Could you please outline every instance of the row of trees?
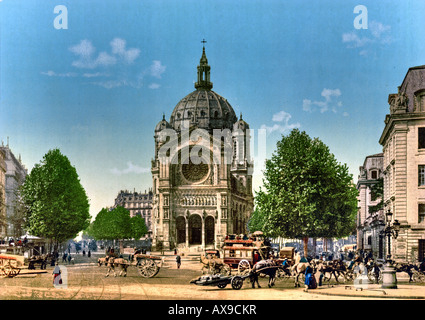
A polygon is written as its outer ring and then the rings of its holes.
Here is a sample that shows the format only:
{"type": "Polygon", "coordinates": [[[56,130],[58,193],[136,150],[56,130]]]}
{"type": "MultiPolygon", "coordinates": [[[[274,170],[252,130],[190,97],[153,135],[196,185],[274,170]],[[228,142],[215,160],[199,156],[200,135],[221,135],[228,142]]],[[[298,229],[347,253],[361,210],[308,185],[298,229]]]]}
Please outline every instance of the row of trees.
{"type": "Polygon", "coordinates": [[[120,246],[122,251],[122,240],[127,239],[139,239],[148,232],[147,227],[143,218],[139,216],[130,217],[130,214],[128,210],[119,206],[111,210],[105,208],[100,211],[93,222],[86,231],[88,235],[98,240],[120,240],[120,246]]]}
{"type": "Polygon", "coordinates": [[[263,186],[255,196],[256,209],[251,218],[248,226],[249,230],[258,230],[263,231],[265,235],[272,237],[296,238],[304,240],[304,254],[307,255],[307,244],[308,238],[340,238],[352,234],[355,230],[355,221],[357,209],[357,190],[352,181],[352,177],[349,173],[347,165],[338,163],[335,157],[326,145],[317,138],[312,139],[304,132],[295,129],[287,136],[283,136],[277,144],[277,148],[270,159],[266,160],[263,182],[263,186]]]}
{"type": "Polygon", "coordinates": [[[148,232],[143,218],[139,217],[130,218],[129,211],[121,207],[116,208],[111,211],[104,209],[100,211],[93,223],[90,224],[91,217],[89,211],[89,200],[84,189],[81,184],[76,170],[65,155],[61,154],[60,149],[55,149],[48,152],[40,163],[35,165],[21,187],[19,197],[19,211],[23,212],[24,227],[27,233],[52,240],[55,252],[59,244],[76,237],[78,233],[84,230],[96,240],[121,239],[138,239],[148,232]]]}

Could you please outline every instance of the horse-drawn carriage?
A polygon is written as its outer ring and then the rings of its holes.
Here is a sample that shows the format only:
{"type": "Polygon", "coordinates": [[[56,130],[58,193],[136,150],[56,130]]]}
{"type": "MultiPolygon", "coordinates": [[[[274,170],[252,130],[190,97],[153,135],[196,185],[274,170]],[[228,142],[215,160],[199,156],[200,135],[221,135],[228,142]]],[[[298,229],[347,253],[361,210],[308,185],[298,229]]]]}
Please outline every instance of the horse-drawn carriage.
{"type": "Polygon", "coordinates": [[[229,265],[230,268],[237,271],[240,274],[245,274],[249,273],[254,265],[259,261],[268,259],[271,249],[269,246],[264,246],[262,242],[257,244],[254,240],[249,239],[245,240],[237,239],[229,239],[224,241],[223,252],[224,252],[223,259],[225,264],[229,265]]]}
{"type": "Polygon", "coordinates": [[[24,256],[5,254],[0,254],[0,276],[3,277],[9,277],[11,278],[17,276],[20,272],[21,268],[24,264],[24,256]]]}
{"type": "Polygon", "coordinates": [[[110,254],[105,257],[98,259],[98,266],[102,266],[104,264],[108,267],[108,271],[107,275],[109,275],[109,271],[113,270],[115,274],[115,268],[119,268],[121,270],[120,275],[123,274],[126,276],[128,267],[132,266],[136,267],[138,271],[141,276],[147,278],[151,278],[157,275],[161,268],[164,260],[163,257],[153,255],[141,254],[135,254],[131,256],[130,260],[125,259],[114,254],[110,254]]]}

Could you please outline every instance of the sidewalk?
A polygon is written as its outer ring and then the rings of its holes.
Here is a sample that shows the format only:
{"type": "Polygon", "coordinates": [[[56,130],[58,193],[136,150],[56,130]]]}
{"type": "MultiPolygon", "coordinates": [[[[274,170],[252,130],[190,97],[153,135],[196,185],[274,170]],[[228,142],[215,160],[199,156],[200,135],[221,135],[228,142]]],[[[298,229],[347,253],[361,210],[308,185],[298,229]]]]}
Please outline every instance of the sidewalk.
{"type": "Polygon", "coordinates": [[[308,293],[314,294],[336,296],[361,297],[369,298],[373,299],[374,298],[405,299],[425,299],[425,286],[413,285],[408,285],[398,284],[398,289],[382,289],[380,284],[370,284],[366,285],[345,285],[325,286],[319,287],[313,290],[309,290],[308,293]]]}

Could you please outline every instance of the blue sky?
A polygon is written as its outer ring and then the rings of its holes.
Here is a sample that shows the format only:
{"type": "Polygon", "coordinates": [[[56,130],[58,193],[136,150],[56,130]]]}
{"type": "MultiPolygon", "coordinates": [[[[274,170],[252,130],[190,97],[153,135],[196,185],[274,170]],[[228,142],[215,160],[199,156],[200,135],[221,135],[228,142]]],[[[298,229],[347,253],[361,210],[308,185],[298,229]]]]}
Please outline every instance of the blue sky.
{"type": "MultiPolygon", "coordinates": [[[[293,127],[303,130],[327,144],[340,162],[347,163],[356,182],[359,168],[367,155],[382,152],[378,142],[389,108],[387,102],[388,94],[396,92],[409,67],[425,64],[425,39],[424,1],[272,1],[193,1],[123,0],[107,1],[1,0],[0,6],[0,139],[6,142],[9,136],[11,151],[20,156],[29,171],[49,149],[58,148],[68,157],[77,170],[91,202],[91,214],[95,215],[102,207],[111,206],[120,189],[143,191],[151,187],[150,161],[154,153],[153,129],[164,113],[168,119],[178,101],[192,91],[202,50],[201,40],[205,38],[214,91],[228,99],[237,115],[241,113],[253,130],[267,129],[266,156],[270,156],[282,134],[288,134],[293,127]],[[353,11],[358,4],[367,7],[368,29],[356,29],[353,22],[358,15],[353,11]],[[53,10],[59,4],[67,8],[68,29],[55,29],[54,20],[60,15],[53,10]]],[[[261,185],[261,171],[258,165],[255,172],[255,190],[261,185]]]]}

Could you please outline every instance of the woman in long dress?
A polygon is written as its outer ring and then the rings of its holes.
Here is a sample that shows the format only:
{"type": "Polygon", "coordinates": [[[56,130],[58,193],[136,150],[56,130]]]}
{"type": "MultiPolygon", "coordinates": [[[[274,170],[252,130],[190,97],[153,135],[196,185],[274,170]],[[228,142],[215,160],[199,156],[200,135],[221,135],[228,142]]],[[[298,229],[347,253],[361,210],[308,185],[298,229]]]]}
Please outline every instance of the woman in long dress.
{"type": "Polygon", "coordinates": [[[56,265],[53,271],[53,283],[55,286],[58,285],[62,284],[62,280],[60,267],[59,266],[57,261],[56,264],[56,265]]]}

